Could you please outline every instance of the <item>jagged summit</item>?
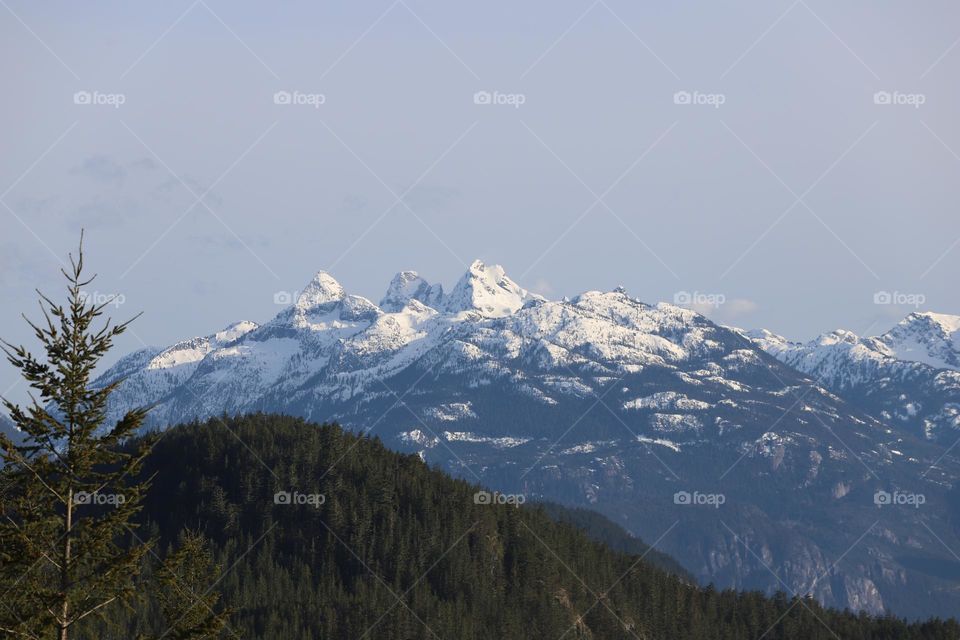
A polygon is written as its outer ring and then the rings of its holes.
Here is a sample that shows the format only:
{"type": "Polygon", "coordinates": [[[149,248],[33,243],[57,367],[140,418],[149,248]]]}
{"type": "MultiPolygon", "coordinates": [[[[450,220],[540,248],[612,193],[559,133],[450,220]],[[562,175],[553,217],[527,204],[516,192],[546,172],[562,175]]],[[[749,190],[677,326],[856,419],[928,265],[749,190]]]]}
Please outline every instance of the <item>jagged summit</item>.
{"type": "Polygon", "coordinates": [[[443,290],[441,285],[437,284],[432,285],[414,271],[403,271],[396,274],[390,283],[386,292],[379,305],[381,309],[387,312],[399,312],[412,300],[417,300],[427,306],[436,308],[442,306],[443,296],[443,290]]]}
{"type": "Polygon", "coordinates": [[[960,316],[930,312],[917,312],[909,314],[906,319],[900,323],[901,325],[919,321],[929,322],[935,324],[945,331],[952,334],[960,331],[960,316]]]}
{"type": "Polygon", "coordinates": [[[466,311],[478,311],[482,316],[493,318],[511,315],[531,300],[544,300],[541,296],[531,293],[506,276],[505,270],[499,265],[487,265],[476,259],[470,266],[467,272],[444,300],[444,310],[450,313],[458,313],[466,311]]]}
{"type": "Polygon", "coordinates": [[[340,283],[325,271],[319,271],[298,296],[295,302],[295,307],[299,310],[307,310],[327,303],[341,300],[346,296],[346,292],[340,283]]]}
{"type": "MultiPolygon", "coordinates": [[[[440,312],[454,315],[464,312],[474,312],[482,317],[493,318],[509,316],[530,302],[543,302],[544,298],[528,291],[509,278],[501,265],[486,265],[482,260],[475,260],[450,293],[446,294],[440,284],[432,284],[415,271],[401,271],[393,277],[378,305],[379,310],[388,313],[400,313],[413,301],[417,301],[440,312]]],[[[333,302],[346,302],[350,298],[340,283],[329,273],[320,270],[297,297],[293,306],[296,312],[303,313],[333,302]]]]}
{"type": "Polygon", "coordinates": [[[878,339],[899,359],[920,362],[936,368],[945,368],[960,369],[960,316],[927,312],[916,312],[909,315],[892,329],[878,339]]]}

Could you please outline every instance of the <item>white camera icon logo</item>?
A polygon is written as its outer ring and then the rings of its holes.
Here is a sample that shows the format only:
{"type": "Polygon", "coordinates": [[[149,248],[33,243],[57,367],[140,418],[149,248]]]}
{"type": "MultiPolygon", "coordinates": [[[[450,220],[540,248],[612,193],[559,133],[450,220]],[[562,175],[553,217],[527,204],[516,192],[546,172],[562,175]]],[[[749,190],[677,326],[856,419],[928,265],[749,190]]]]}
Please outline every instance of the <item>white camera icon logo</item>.
{"type": "Polygon", "coordinates": [[[92,100],[92,96],[90,92],[86,91],[79,91],[74,94],[73,99],[74,103],[78,105],[87,105],[91,104],[92,100]]]}
{"type": "Polygon", "coordinates": [[[492,103],[492,94],[487,91],[479,91],[474,94],[473,99],[474,103],[478,105],[488,105],[492,103]]]}
{"type": "Polygon", "coordinates": [[[294,295],[290,292],[284,291],[279,291],[274,294],[273,299],[274,303],[278,305],[287,305],[292,304],[294,295]]]}
{"type": "Polygon", "coordinates": [[[279,91],[273,94],[273,99],[274,103],[278,105],[287,105],[291,104],[292,100],[292,94],[287,91],[279,91]]]}
{"type": "Polygon", "coordinates": [[[874,103],[878,105],[888,105],[892,103],[892,96],[890,92],[884,91],[879,91],[874,94],[874,103]]]}
{"type": "Polygon", "coordinates": [[[692,96],[689,92],[685,91],[679,91],[674,94],[673,99],[675,104],[682,105],[686,105],[691,104],[692,100],[692,96]]]}
{"type": "Polygon", "coordinates": [[[874,294],[873,298],[874,304],[883,305],[888,305],[892,303],[892,293],[885,291],[879,291],[874,294]]]}

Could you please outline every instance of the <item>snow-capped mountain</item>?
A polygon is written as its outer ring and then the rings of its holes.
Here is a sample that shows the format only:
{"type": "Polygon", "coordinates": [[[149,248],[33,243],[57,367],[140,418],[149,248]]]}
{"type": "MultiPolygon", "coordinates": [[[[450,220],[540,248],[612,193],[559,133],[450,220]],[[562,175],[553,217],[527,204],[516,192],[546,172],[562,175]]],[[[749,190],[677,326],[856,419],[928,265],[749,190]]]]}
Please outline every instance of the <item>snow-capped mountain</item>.
{"type": "Polygon", "coordinates": [[[948,368],[960,370],[960,316],[941,314],[927,312],[925,313],[913,313],[888,332],[876,339],[886,346],[892,356],[902,360],[920,362],[937,369],[948,368]]]}
{"type": "Polygon", "coordinates": [[[432,285],[413,271],[404,271],[397,274],[392,280],[386,293],[379,303],[380,308],[386,312],[400,312],[413,300],[417,300],[429,307],[442,308],[443,298],[442,285],[432,285]]]}
{"type": "Polygon", "coordinates": [[[829,389],[883,421],[933,440],[943,440],[950,445],[960,434],[960,317],[933,313],[912,313],[887,333],[876,337],[860,337],[846,330],[836,330],[807,343],[794,342],[765,330],[753,331],[746,334],[766,351],[790,366],[812,377],[829,389]]]}
{"type": "Polygon", "coordinates": [[[960,472],[956,459],[941,446],[870,415],[771,355],[742,333],[717,325],[696,312],[669,304],[648,305],[620,291],[588,291],[570,300],[553,301],[532,294],[506,276],[503,268],[474,262],[449,293],[408,270],[394,276],[379,304],[348,292],[329,274],[320,271],[291,304],[263,324],[239,323],[221,332],[158,349],[146,348],[124,358],[100,378],[101,384],[124,378],[110,405],[114,418],[132,407],[151,406],[150,420],[155,427],[230,412],[272,411],[339,423],[380,436],[386,444],[495,488],[597,509],[678,559],[699,578],[725,586],[809,592],[826,603],[876,611],[888,606],[904,616],[956,611],[960,595],[916,558],[928,556],[946,564],[953,561],[936,537],[960,549],[960,533],[953,528],[950,488],[960,472]],[[879,506],[874,498],[877,491],[923,493],[926,509],[879,506]]]}

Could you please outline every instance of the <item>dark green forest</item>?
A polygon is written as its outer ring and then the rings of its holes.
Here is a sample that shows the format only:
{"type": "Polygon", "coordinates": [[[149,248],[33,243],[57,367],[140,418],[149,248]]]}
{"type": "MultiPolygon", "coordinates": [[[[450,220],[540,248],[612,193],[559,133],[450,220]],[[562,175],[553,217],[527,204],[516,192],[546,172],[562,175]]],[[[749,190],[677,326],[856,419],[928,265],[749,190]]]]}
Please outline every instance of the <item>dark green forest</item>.
{"type": "Polygon", "coordinates": [[[563,506],[553,502],[541,502],[537,504],[552,520],[572,525],[586,533],[590,539],[600,542],[612,550],[636,556],[642,556],[645,562],[661,568],[692,584],[695,583],[695,578],[678,562],[672,557],[656,550],[638,538],[631,535],[619,525],[613,522],[598,512],[583,508],[563,506]]]}
{"type": "MultiPolygon", "coordinates": [[[[142,472],[154,478],[141,515],[140,535],[156,537],[161,553],[181,538],[185,529],[205,535],[218,570],[182,590],[198,594],[220,592],[220,607],[233,609],[224,636],[273,640],[303,638],[449,639],[534,638],[659,639],[957,639],[960,627],[954,620],[917,623],[824,609],[812,600],[698,587],[643,558],[615,525],[603,519],[553,506],[475,504],[478,487],[428,468],[417,457],[388,451],[382,444],[329,425],[318,426],[290,417],[254,415],[179,426],[160,434],[142,472]],[[274,501],[278,491],[300,495],[285,504],[274,501]]],[[[94,622],[82,635],[92,638],[129,638],[162,625],[157,602],[148,601],[133,611],[117,611],[109,628],[94,622]]]]}

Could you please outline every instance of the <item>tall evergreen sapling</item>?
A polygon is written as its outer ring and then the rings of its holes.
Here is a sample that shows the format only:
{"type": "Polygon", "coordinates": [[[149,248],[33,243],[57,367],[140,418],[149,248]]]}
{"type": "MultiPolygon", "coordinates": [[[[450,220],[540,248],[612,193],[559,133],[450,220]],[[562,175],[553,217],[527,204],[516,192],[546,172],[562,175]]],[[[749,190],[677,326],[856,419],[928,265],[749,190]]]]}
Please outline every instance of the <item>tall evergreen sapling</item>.
{"type": "Polygon", "coordinates": [[[159,605],[165,628],[160,637],[172,640],[188,640],[194,638],[216,638],[226,626],[226,619],[231,611],[225,611],[218,614],[213,611],[220,597],[208,584],[213,577],[221,574],[222,566],[216,564],[204,537],[196,531],[184,530],[180,535],[178,548],[170,550],[157,576],[156,585],[152,592],[159,605]]]}
{"type": "Polygon", "coordinates": [[[3,631],[25,637],[52,637],[67,640],[74,625],[91,615],[104,616],[110,605],[128,603],[135,597],[133,582],[149,545],[130,543],[130,531],[148,483],[133,481],[146,449],[122,453],[120,445],[137,431],[145,417],[142,410],[129,411],[118,423],[104,432],[106,402],[115,385],[94,389],[89,385],[95,367],[129,323],[113,324],[108,319],[98,331],[92,326],[107,304],[88,304],[81,290],[93,280],[84,280],[82,246],[76,260],[70,255],[70,271],[61,270],[68,282],[66,307],[39,293],[43,322],[28,321],[46,356],[40,359],[25,347],[3,342],[5,355],[32,389],[30,406],[25,409],[5,399],[2,403],[25,438],[19,446],[0,434],[0,454],[4,462],[3,520],[0,524],[0,579],[7,590],[0,615],[3,631]]]}

